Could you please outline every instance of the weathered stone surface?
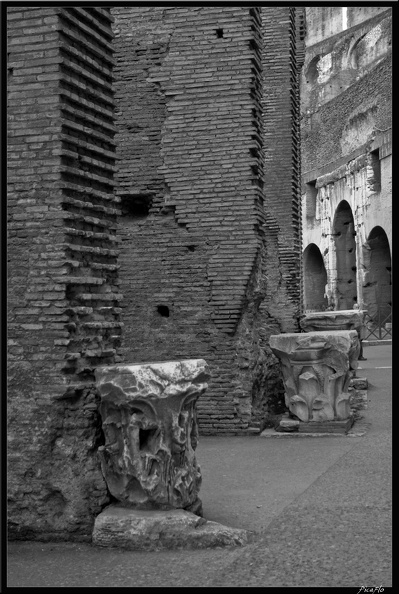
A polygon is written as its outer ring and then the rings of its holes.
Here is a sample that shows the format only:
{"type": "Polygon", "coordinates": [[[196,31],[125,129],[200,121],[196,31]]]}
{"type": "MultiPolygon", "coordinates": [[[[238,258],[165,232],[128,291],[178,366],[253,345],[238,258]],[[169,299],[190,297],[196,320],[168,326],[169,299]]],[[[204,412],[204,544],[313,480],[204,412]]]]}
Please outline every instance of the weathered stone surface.
{"type": "Polygon", "coordinates": [[[350,394],[349,399],[349,403],[351,411],[353,415],[356,420],[361,418],[361,412],[359,412],[368,408],[368,390],[349,388],[349,392],[350,394]]]}
{"type": "Polygon", "coordinates": [[[353,415],[347,419],[341,421],[337,420],[327,421],[329,420],[319,422],[315,421],[303,422],[299,423],[298,431],[301,433],[308,433],[312,432],[321,433],[330,433],[332,434],[337,433],[346,434],[352,426],[354,421],[353,415]]]}
{"type": "Polygon", "coordinates": [[[286,414],[284,414],[276,428],[277,431],[281,431],[288,432],[298,431],[299,426],[300,422],[299,420],[291,418],[287,412],[286,414]]]}
{"type": "Polygon", "coordinates": [[[113,366],[98,368],[96,372],[97,384],[101,398],[100,410],[106,443],[99,448],[102,470],[111,494],[126,506],[144,509],[190,508],[200,513],[198,494],[201,483],[201,474],[195,456],[198,434],[195,404],[198,397],[206,390],[209,377],[208,366],[203,359],[185,361],[113,366]]]}
{"type": "Polygon", "coordinates": [[[111,505],[102,512],[96,519],[93,534],[93,544],[104,547],[118,547],[133,550],[147,550],[193,548],[202,548],[226,546],[241,546],[246,544],[250,536],[249,531],[227,527],[212,521],[208,521],[182,509],[176,509],[167,511],[159,510],[150,511],[133,509],[115,505],[111,505]]]}
{"type": "Polygon", "coordinates": [[[334,311],[308,312],[303,315],[300,320],[300,326],[304,332],[313,332],[320,331],[322,332],[334,330],[357,330],[359,338],[363,339],[365,330],[365,317],[368,311],[364,310],[338,310],[334,311]]]}
{"type": "Polygon", "coordinates": [[[364,377],[356,377],[351,379],[350,383],[350,387],[354,388],[356,390],[367,390],[368,388],[368,379],[364,377]]]}
{"type": "Polygon", "coordinates": [[[313,421],[321,421],[344,420],[350,417],[349,395],[348,386],[353,374],[351,370],[357,367],[357,359],[359,352],[359,342],[356,330],[344,331],[314,332],[300,334],[292,333],[270,336],[270,346],[281,362],[286,404],[291,414],[304,422],[313,421]]]}

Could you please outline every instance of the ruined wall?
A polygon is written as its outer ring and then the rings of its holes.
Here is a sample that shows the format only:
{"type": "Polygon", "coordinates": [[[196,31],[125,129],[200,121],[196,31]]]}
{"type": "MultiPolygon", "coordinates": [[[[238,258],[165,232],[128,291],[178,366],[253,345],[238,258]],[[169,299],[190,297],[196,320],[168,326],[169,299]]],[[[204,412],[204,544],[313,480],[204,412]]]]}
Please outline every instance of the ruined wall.
{"type": "Polygon", "coordinates": [[[240,433],[261,427],[284,407],[279,365],[268,346],[270,334],[295,329],[300,287],[295,284],[300,254],[293,249],[298,239],[296,188],[298,173],[296,113],[298,103],[294,9],[284,8],[273,19],[262,19],[261,8],[216,7],[114,7],[117,62],[113,58],[112,18],[108,9],[92,7],[12,7],[7,8],[8,36],[8,442],[9,473],[8,490],[9,538],[22,538],[90,540],[94,518],[110,500],[96,451],[104,443],[94,378],[95,368],[123,360],[132,362],[203,357],[210,365],[213,376],[209,391],[198,406],[202,433],[240,433]],[[263,37],[274,50],[279,43],[282,58],[263,73],[263,37]],[[264,192],[265,178],[285,163],[284,153],[289,161],[277,193],[272,186],[264,192]],[[263,93],[280,71],[280,93],[269,97],[270,112],[265,120],[263,93]],[[265,149],[282,147],[275,162],[269,151],[265,168],[265,149]],[[113,127],[115,96],[118,131],[113,127]],[[284,199],[288,214],[277,209],[284,199]],[[279,103],[282,94],[292,99],[279,103]]]}
{"type": "MultiPolygon", "coordinates": [[[[274,219],[278,230],[278,274],[282,275],[278,283],[273,283],[275,288],[279,287],[276,297],[265,305],[279,321],[281,332],[291,332],[296,330],[300,303],[300,270],[301,232],[300,226],[301,210],[300,185],[299,118],[300,107],[299,88],[299,78],[301,63],[297,56],[299,45],[297,38],[300,34],[296,17],[300,16],[301,9],[274,7],[267,7],[262,10],[264,40],[263,59],[263,95],[262,99],[264,130],[265,177],[264,181],[265,209],[268,216],[274,219]]],[[[276,261],[270,258],[269,274],[276,274],[276,261]]]]}
{"type": "Polygon", "coordinates": [[[290,100],[292,63],[290,28],[295,28],[295,14],[282,8],[275,24],[272,18],[261,21],[261,10],[244,7],[114,7],[116,119],[118,127],[118,194],[122,199],[120,275],[123,301],[123,352],[126,361],[137,362],[198,357],[204,357],[212,369],[210,388],[198,404],[200,428],[203,433],[243,433],[258,417],[254,403],[263,399],[263,422],[269,394],[281,403],[278,368],[268,346],[268,336],[282,328],[291,330],[299,293],[292,282],[299,268],[292,264],[296,220],[293,215],[281,219],[280,201],[292,212],[293,175],[295,171],[291,155],[294,143],[290,100]],[[285,71],[279,82],[281,105],[273,97],[274,111],[268,122],[268,162],[265,176],[272,176],[287,155],[289,163],[280,184],[283,192],[264,193],[263,88],[272,85],[276,72],[285,71]],[[267,82],[262,79],[262,39],[266,33],[268,46],[282,50],[281,61],[267,71],[267,82]],[[273,164],[271,154],[280,146],[279,158],[273,164]],[[270,212],[272,203],[277,212],[274,218],[270,212]]]}
{"type": "MultiPolygon", "coordinates": [[[[352,306],[354,302],[367,304],[364,288],[367,284],[367,238],[376,225],[385,230],[390,246],[392,235],[391,144],[392,76],[391,53],[391,9],[386,7],[349,7],[347,17],[347,29],[335,29],[333,35],[313,43],[312,32],[307,35],[306,57],[301,81],[302,137],[303,249],[312,243],[318,246],[323,256],[328,278],[328,290],[338,309],[352,306]],[[353,214],[354,260],[350,268],[354,274],[354,280],[348,270],[346,283],[356,283],[350,297],[339,287],[340,265],[337,253],[340,249],[335,222],[337,208],[344,199],[349,205],[348,214],[353,214]]],[[[315,18],[328,19],[323,7],[306,8],[308,30],[315,18]]],[[[350,224],[350,216],[343,222],[350,224]]]]}
{"type": "Polygon", "coordinates": [[[8,38],[8,424],[8,491],[9,537],[16,538],[90,539],[94,517],[109,500],[95,451],[102,440],[93,370],[98,364],[114,363],[120,330],[118,299],[116,237],[114,233],[117,211],[113,194],[114,146],[112,75],[112,34],[109,10],[100,8],[15,7],[7,8],[8,38]]]}

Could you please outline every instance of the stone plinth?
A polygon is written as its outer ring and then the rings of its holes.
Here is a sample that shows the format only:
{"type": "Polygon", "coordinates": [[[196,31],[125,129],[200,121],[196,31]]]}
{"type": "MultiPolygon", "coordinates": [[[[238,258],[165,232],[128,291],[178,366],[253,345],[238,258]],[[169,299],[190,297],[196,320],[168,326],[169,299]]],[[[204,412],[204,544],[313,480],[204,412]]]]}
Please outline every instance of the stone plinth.
{"type": "Polygon", "coordinates": [[[350,408],[348,387],[353,374],[352,369],[356,369],[358,365],[357,360],[360,349],[358,335],[356,329],[346,331],[335,331],[279,334],[270,337],[270,346],[276,356],[280,359],[285,390],[285,402],[291,414],[302,422],[341,421],[348,419],[351,413],[350,408]]]}
{"type": "Polygon", "coordinates": [[[198,494],[201,483],[201,474],[195,455],[198,433],[195,404],[198,398],[206,389],[210,376],[206,362],[199,358],[198,360],[99,367],[96,372],[97,385],[101,398],[100,411],[105,439],[105,444],[99,448],[102,470],[109,490],[113,496],[127,508],[146,509],[161,509],[184,508],[201,514],[198,494]]]}
{"type": "Polygon", "coordinates": [[[227,527],[212,521],[208,521],[182,509],[162,510],[145,510],[129,509],[115,505],[111,505],[96,518],[93,534],[93,545],[105,547],[116,547],[131,550],[148,550],[192,548],[196,549],[212,547],[229,546],[241,546],[247,543],[251,535],[248,531],[227,527]]]}
{"type": "Polygon", "coordinates": [[[300,320],[300,326],[304,332],[322,332],[334,330],[356,330],[360,339],[364,339],[365,327],[365,317],[368,311],[364,310],[338,310],[336,311],[326,311],[305,313],[300,320]]]}

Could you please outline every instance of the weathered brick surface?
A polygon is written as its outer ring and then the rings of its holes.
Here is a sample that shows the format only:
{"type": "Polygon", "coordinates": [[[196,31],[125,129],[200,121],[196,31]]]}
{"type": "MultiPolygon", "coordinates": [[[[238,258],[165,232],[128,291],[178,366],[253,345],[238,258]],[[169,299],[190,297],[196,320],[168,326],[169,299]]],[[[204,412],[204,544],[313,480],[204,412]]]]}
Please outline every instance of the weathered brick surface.
{"type": "Polygon", "coordinates": [[[117,211],[113,191],[114,145],[112,78],[111,25],[109,11],[100,8],[8,7],[8,249],[9,259],[8,272],[9,360],[8,373],[9,537],[70,538],[89,538],[94,517],[109,499],[95,450],[102,438],[96,403],[93,368],[100,363],[113,362],[120,331],[118,300],[115,229],[117,211]]]}
{"type": "Polygon", "coordinates": [[[295,329],[299,297],[298,202],[296,196],[298,182],[297,135],[292,133],[297,98],[293,10],[276,8],[269,19],[269,8],[261,10],[247,7],[167,7],[113,7],[115,22],[115,83],[118,165],[118,194],[122,200],[120,274],[124,319],[123,350],[127,362],[202,357],[211,365],[212,379],[208,391],[198,403],[201,432],[243,432],[253,420],[264,423],[269,408],[282,406],[277,364],[267,345],[271,333],[295,329]],[[263,118],[262,97],[272,85],[277,72],[280,77],[263,118]],[[272,58],[276,60],[262,80],[262,61],[272,58]],[[265,193],[263,180],[279,178],[279,190],[269,183],[265,193]],[[263,166],[264,143],[268,158],[263,166]]]}
{"type": "Polygon", "coordinates": [[[110,10],[99,7],[16,7],[8,7],[9,227],[9,537],[90,539],[94,517],[109,500],[95,450],[103,441],[94,382],[95,366],[123,360],[133,362],[204,357],[213,371],[209,389],[198,405],[202,433],[243,433],[252,425],[261,427],[283,408],[279,366],[268,345],[270,334],[295,330],[299,295],[298,203],[297,106],[295,25],[299,15],[291,8],[208,7],[113,7],[115,44],[112,39],[110,10]]]}

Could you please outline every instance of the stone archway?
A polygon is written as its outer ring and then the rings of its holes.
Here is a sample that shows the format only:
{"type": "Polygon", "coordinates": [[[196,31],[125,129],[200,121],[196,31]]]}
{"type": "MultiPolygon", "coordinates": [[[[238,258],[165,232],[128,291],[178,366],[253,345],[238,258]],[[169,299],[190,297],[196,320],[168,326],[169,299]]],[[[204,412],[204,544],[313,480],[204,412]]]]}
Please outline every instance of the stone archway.
{"type": "Polygon", "coordinates": [[[327,281],[327,274],[322,255],[317,245],[313,243],[307,246],[303,254],[303,261],[304,311],[323,311],[328,305],[327,297],[325,295],[325,288],[327,281]]]}
{"type": "Polygon", "coordinates": [[[356,245],[354,225],[354,220],[351,207],[347,201],[343,200],[339,204],[334,215],[333,232],[336,255],[336,280],[335,303],[335,310],[341,310],[352,309],[354,304],[357,300],[356,265],[356,245]]]}
{"type": "Polygon", "coordinates": [[[363,301],[370,317],[376,318],[379,315],[382,321],[391,313],[391,256],[389,244],[387,236],[382,227],[376,225],[369,234],[367,241],[363,246],[363,264],[364,268],[363,289],[363,301]]]}

